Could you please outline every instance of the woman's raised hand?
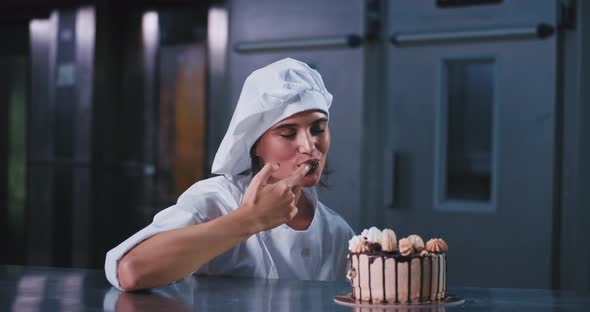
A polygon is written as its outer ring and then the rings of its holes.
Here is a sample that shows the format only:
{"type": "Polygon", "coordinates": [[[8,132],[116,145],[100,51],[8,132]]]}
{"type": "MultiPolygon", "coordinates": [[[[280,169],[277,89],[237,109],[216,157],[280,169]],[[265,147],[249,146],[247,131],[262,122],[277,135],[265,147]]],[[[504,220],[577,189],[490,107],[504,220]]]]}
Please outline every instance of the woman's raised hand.
{"type": "Polygon", "coordinates": [[[297,195],[300,191],[299,181],[304,177],[311,167],[306,164],[301,166],[290,176],[275,183],[269,184],[268,181],[273,171],[278,169],[278,165],[273,165],[266,163],[259,173],[254,176],[243,197],[240,209],[247,210],[247,216],[253,223],[255,233],[274,228],[282,224],[289,222],[298,212],[296,205],[297,195]]]}

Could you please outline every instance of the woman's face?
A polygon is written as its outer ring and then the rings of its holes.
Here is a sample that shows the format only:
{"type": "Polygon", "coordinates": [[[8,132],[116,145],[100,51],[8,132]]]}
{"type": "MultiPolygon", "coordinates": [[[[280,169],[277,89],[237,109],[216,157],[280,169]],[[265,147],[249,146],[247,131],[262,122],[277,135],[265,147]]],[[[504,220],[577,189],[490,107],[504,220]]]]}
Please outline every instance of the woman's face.
{"type": "Polygon", "coordinates": [[[258,141],[255,150],[255,154],[262,159],[262,165],[268,162],[272,164],[276,163],[280,164],[280,168],[274,172],[270,179],[271,184],[292,175],[297,168],[302,165],[307,164],[311,167],[307,174],[300,182],[301,187],[309,187],[317,184],[320,180],[321,174],[324,168],[328,151],[330,146],[330,135],[327,118],[326,114],[320,111],[305,111],[293,115],[277,123],[263,134],[258,141]]]}

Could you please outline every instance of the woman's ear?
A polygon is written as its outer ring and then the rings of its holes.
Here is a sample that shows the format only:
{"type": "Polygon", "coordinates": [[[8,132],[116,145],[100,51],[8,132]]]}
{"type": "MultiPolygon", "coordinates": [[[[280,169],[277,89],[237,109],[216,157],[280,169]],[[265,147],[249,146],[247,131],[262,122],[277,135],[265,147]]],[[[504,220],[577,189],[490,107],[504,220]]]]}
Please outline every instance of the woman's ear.
{"type": "Polygon", "coordinates": [[[256,151],[258,143],[258,141],[256,141],[250,150],[249,155],[250,153],[251,162],[251,166],[252,172],[254,175],[258,173],[261,169],[263,165],[262,159],[258,156],[256,151]]]}
{"type": "Polygon", "coordinates": [[[261,157],[260,156],[258,152],[258,147],[260,139],[260,137],[254,144],[251,149],[251,156],[261,157]]]}

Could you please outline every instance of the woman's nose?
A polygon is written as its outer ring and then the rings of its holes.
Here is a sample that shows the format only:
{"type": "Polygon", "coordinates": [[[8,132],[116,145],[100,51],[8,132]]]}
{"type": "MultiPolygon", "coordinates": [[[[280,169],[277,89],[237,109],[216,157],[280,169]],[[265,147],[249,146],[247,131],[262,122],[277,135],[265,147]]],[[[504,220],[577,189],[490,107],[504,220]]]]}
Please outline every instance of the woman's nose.
{"type": "Polygon", "coordinates": [[[315,148],[313,138],[310,133],[306,133],[304,134],[299,136],[298,144],[299,152],[306,154],[312,155],[315,148]]]}

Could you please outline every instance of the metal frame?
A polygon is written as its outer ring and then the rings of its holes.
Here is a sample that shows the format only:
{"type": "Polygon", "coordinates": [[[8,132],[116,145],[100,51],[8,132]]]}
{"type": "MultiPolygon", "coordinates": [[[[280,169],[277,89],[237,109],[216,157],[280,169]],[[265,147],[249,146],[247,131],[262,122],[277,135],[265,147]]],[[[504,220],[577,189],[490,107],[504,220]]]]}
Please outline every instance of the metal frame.
{"type": "Polygon", "coordinates": [[[498,158],[499,141],[498,112],[498,66],[502,66],[497,61],[498,57],[495,55],[466,55],[464,56],[456,56],[448,58],[441,58],[438,67],[438,78],[436,89],[436,93],[438,97],[436,104],[435,121],[435,134],[434,183],[433,206],[435,210],[446,211],[455,211],[479,213],[497,213],[497,186],[498,168],[497,164],[498,158]],[[448,62],[459,61],[476,61],[479,60],[494,60],[494,84],[492,108],[492,142],[491,165],[491,189],[489,202],[462,200],[449,200],[445,199],[447,163],[447,137],[448,106],[449,106],[447,93],[448,87],[446,71],[448,62]]]}
{"type": "Polygon", "coordinates": [[[360,36],[353,34],[345,36],[324,37],[312,38],[295,38],[283,40],[273,40],[255,41],[239,42],[235,44],[234,48],[235,52],[242,53],[254,52],[273,51],[282,50],[305,49],[336,48],[354,48],[358,47],[362,44],[363,40],[360,36]]]}
{"type": "Polygon", "coordinates": [[[506,28],[490,29],[479,29],[455,31],[439,32],[409,33],[394,33],[390,39],[391,43],[395,45],[406,45],[445,42],[460,41],[474,41],[502,39],[526,38],[526,37],[543,39],[549,37],[554,33],[555,29],[552,25],[542,23],[533,26],[506,28]]]}

